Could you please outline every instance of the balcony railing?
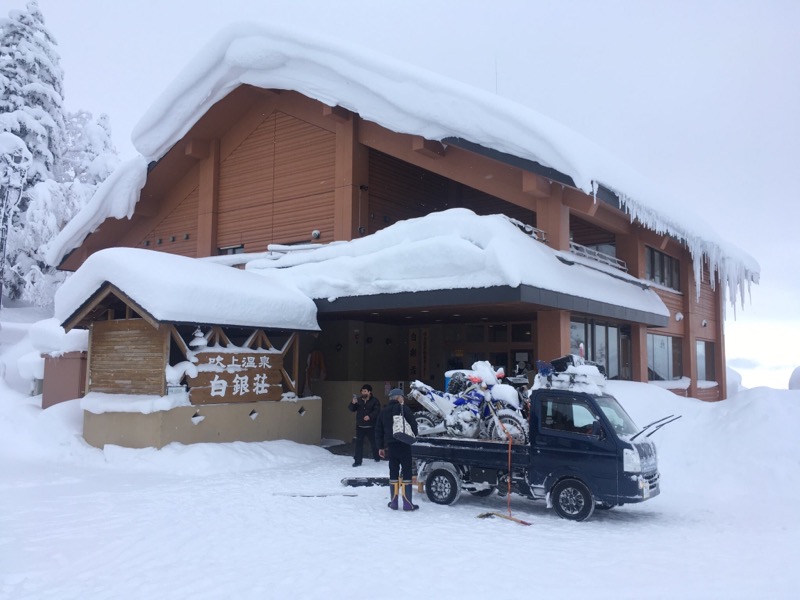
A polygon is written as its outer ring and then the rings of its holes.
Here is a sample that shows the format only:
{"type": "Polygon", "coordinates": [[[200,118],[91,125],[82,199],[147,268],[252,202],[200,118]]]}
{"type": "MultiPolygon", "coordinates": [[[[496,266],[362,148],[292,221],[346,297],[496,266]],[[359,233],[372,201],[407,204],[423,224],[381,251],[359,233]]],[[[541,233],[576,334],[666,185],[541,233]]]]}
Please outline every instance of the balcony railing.
{"type": "Polygon", "coordinates": [[[570,252],[575,255],[594,260],[622,271],[627,272],[627,265],[624,261],[608,254],[596,250],[571,241],[570,242],[570,252]]]}

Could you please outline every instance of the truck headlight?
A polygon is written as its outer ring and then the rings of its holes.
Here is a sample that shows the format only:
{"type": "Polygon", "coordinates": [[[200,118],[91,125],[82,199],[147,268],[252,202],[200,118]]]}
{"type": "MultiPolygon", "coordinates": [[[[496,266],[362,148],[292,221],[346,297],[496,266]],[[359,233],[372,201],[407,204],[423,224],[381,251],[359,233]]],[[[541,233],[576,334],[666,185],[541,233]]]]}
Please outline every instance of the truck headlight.
{"type": "Polygon", "coordinates": [[[641,460],[638,452],[635,448],[623,450],[623,471],[631,473],[641,473],[641,460]]]}

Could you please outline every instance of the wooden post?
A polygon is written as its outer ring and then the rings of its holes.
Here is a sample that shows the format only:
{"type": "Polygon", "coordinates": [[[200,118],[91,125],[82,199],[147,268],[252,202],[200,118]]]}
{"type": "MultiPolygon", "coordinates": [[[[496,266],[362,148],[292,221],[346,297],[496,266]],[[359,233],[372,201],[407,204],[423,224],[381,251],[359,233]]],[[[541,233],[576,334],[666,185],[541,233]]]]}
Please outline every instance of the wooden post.
{"type": "Polygon", "coordinates": [[[217,242],[219,169],[219,141],[215,139],[210,141],[207,146],[207,153],[200,165],[199,174],[199,185],[197,239],[197,257],[214,256],[217,252],[216,246],[217,242]]]}

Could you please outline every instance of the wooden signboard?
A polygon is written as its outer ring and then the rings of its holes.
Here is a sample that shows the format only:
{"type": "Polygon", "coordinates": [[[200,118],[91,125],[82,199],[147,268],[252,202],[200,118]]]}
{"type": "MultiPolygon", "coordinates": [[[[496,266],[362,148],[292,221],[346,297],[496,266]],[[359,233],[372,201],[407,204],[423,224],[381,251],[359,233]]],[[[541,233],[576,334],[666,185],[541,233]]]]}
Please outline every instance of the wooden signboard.
{"type": "Polygon", "coordinates": [[[250,402],[267,400],[280,401],[283,392],[282,381],[283,355],[279,352],[253,351],[231,352],[229,347],[222,352],[210,351],[197,352],[196,356],[199,360],[197,364],[198,373],[196,377],[187,377],[186,381],[190,390],[190,400],[192,404],[212,404],[238,402],[250,402]]]}

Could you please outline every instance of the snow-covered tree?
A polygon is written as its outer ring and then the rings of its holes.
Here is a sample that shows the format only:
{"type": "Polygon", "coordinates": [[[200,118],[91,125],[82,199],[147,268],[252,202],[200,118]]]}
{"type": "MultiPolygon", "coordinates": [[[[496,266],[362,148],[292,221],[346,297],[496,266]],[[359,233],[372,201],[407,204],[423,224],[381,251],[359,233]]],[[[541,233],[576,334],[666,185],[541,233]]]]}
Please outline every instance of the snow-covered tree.
{"type": "Polygon", "coordinates": [[[43,258],[44,247],[92,196],[97,185],[105,179],[119,162],[111,140],[108,116],[102,115],[96,119],[85,110],[65,115],[63,107],[63,76],[54,38],[45,27],[44,19],[36,1],[27,2],[26,10],[11,10],[7,19],[0,19],[0,133],[7,132],[22,140],[32,156],[19,198],[10,214],[4,277],[4,291],[9,297],[20,298],[47,305],[65,276],[49,266],[43,258]]]}
{"type": "Polygon", "coordinates": [[[64,139],[63,84],[63,72],[59,64],[60,58],[56,50],[56,41],[44,25],[44,19],[36,1],[32,0],[27,5],[26,10],[11,10],[8,18],[0,19],[0,130],[13,133],[23,140],[33,156],[33,161],[27,176],[27,188],[52,176],[61,158],[64,139]]]}
{"type": "Polygon", "coordinates": [[[119,163],[117,152],[113,145],[108,116],[102,113],[96,120],[88,111],[81,110],[66,115],[65,149],[59,172],[59,182],[78,182],[95,186],[107,178],[119,163]]]}

